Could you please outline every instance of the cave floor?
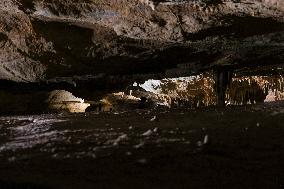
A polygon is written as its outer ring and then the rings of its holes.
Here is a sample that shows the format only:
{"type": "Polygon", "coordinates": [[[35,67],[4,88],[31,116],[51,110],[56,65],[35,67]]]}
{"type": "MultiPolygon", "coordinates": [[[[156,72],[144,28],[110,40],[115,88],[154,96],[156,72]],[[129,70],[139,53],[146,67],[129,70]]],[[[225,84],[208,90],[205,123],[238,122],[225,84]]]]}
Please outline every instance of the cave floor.
{"type": "Polygon", "coordinates": [[[284,103],[275,103],[250,106],[230,107],[223,109],[210,108],[195,110],[181,109],[169,110],[142,110],[113,113],[56,114],[24,116],[12,116],[0,117],[0,188],[49,188],[53,189],[104,188],[204,188],[284,188],[284,103]],[[203,143],[205,136],[209,137],[209,143],[203,143]]]}

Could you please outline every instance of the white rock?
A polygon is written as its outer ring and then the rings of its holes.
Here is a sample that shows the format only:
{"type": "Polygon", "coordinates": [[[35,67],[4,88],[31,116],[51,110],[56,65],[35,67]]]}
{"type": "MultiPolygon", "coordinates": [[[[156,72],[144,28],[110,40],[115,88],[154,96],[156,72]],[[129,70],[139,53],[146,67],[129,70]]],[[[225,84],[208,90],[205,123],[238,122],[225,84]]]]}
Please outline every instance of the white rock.
{"type": "Polygon", "coordinates": [[[205,135],[203,142],[203,144],[208,144],[209,142],[209,136],[207,135],[205,135]]]}
{"type": "Polygon", "coordinates": [[[126,140],[128,138],[127,134],[122,134],[124,135],[119,136],[113,143],[114,146],[118,145],[120,142],[126,140]]]}
{"type": "Polygon", "coordinates": [[[154,116],[154,117],[149,120],[151,121],[155,121],[156,120],[156,116],[154,116]]]}
{"type": "Polygon", "coordinates": [[[151,130],[150,130],[146,131],[146,132],[141,135],[143,136],[148,136],[152,135],[153,131],[151,130]]]}
{"type": "Polygon", "coordinates": [[[134,148],[138,149],[143,147],[145,143],[143,142],[141,142],[141,143],[134,146],[134,148]]]}

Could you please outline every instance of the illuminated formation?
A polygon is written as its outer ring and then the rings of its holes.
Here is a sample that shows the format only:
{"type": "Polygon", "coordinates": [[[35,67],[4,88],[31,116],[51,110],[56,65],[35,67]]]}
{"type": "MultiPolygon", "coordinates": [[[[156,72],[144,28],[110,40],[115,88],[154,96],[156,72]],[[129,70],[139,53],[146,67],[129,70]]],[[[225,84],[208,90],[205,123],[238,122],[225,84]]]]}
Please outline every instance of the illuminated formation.
{"type": "Polygon", "coordinates": [[[86,108],[90,106],[90,104],[89,103],[85,103],[83,99],[75,97],[73,94],[67,91],[63,90],[55,90],[51,92],[50,91],[49,96],[46,102],[48,105],[49,112],[50,111],[57,111],[55,112],[65,111],[74,113],[85,112],[86,108]]]}
{"type": "Polygon", "coordinates": [[[256,103],[267,101],[274,101],[283,100],[283,84],[284,80],[282,76],[278,75],[279,76],[259,76],[243,77],[239,77],[233,78],[232,82],[230,86],[227,91],[226,97],[229,104],[241,105],[249,103],[251,104],[256,103]]]}
{"type": "Polygon", "coordinates": [[[214,90],[214,81],[211,73],[208,72],[206,73],[191,77],[182,79],[168,79],[162,80],[162,82],[160,86],[160,89],[162,94],[166,94],[170,96],[172,100],[172,106],[182,106],[195,107],[215,105],[216,101],[216,96],[214,90]]]}
{"type": "MultiPolygon", "coordinates": [[[[225,100],[227,105],[242,105],[260,103],[266,101],[276,101],[284,99],[284,79],[280,74],[275,76],[235,76],[232,80],[226,91],[226,96],[225,100]]],[[[210,72],[182,79],[166,79],[162,80],[160,86],[156,87],[160,89],[160,93],[168,95],[171,99],[171,106],[181,106],[196,107],[205,106],[216,105],[216,97],[215,82],[213,78],[213,74],[210,72]]]]}

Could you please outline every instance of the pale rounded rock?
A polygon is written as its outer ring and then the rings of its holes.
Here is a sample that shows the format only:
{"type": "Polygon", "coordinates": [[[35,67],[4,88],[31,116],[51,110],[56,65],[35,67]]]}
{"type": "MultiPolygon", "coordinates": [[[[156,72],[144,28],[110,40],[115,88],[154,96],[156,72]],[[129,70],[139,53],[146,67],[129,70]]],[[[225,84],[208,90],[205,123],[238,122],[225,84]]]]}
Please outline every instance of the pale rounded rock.
{"type": "Polygon", "coordinates": [[[65,111],[73,113],[76,113],[85,112],[85,111],[90,105],[89,103],[85,103],[84,100],[85,99],[75,97],[73,94],[67,91],[63,90],[55,90],[51,92],[50,92],[47,100],[48,108],[51,111],[65,111]]]}

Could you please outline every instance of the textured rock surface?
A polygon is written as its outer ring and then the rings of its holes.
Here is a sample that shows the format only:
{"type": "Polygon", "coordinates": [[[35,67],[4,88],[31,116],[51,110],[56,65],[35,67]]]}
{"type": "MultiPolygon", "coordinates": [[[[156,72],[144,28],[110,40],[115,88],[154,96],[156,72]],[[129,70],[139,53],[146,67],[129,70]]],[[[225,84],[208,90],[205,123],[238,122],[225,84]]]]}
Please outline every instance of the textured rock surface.
{"type": "Polygon", "coordinates": [[[86,108],[87,108],[91,105],[89,103],[85,103],[83,99],[76,97],[71,93],[67,91],[63,90],[55,90],[51,92],[50,91],[49,96],[46,102],[48,105],[48,109],[51,111],[59,112],[64,111],[75,113],[81,112],[85,112],[86,108]]]}
{"type": "Polygon", "coordinates": [[[75,85],[82,80],[93,80],[99,76],[104,78],[117,75],[147,74],[147,78],[170,76],[180,76],[210,68],[215,65],[236,65],[237,67],[276,64],[282,64],[284,59],[284,1],[280,0],[165,0],[145,0],[1,0],[0,5],[0,80],[7,80],[19,82],[58,81],[65,81],[75,85]]]}

